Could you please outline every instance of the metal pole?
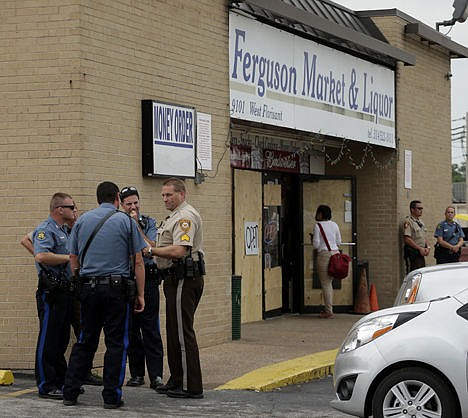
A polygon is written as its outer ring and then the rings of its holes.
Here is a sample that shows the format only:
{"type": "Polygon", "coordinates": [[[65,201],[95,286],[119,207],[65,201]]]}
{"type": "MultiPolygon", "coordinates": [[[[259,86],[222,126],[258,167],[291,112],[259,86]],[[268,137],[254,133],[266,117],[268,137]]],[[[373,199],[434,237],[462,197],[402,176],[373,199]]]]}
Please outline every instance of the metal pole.
{"type": "Polygon", "coordinates": [[[465,212],[467,212],[468,210],[468,193],[467,168],[468,142],[467,138],[468,120],[468,112],[466,112],[465,115],[465,148],[464,152],[465,170],[465,212]]]}

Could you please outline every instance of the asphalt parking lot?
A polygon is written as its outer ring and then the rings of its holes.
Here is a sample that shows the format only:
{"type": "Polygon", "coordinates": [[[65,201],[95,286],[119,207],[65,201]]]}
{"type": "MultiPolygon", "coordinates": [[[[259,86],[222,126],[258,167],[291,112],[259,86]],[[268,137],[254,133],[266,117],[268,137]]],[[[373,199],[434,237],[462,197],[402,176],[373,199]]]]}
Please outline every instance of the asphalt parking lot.
{"type": "Polygon", "coordinates": [[[142,417],[146,416],[173,417],[274,417],[343,418],[348,416],[330,408],[329,403],[333,396],[331,377],[299,385],[293,385],[267,392],[259,392],[243,390],[206,390],[204,399],[198,400],[176,399],[161,395],[146,387],[134,388],[124,387],[125,406],[117,410],[106,410],[102,408],[101,387],[87,386],[84,394],[79,397],[79,403],[72,407],[63,406],[62,402],[38,398],[32,377],[17,376],[13,386],[0,386],[0,417],[41,417],[48,418],[69,416],[74,417],[88,417],[92,416],[107,417],[123,416],[128,417],[142,417]]]}

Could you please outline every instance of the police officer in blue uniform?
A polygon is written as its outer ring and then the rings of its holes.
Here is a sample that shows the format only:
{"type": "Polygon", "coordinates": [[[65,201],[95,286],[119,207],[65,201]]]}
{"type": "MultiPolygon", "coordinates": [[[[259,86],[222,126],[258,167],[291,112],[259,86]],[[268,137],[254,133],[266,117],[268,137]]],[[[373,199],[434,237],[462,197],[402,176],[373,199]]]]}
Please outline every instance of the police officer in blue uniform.
{"type": "MultiPolygon", "coordinates": [[[[160,332],[159,310],[160,304],[159,281],[155,262],[152,256],[144,256],[145,268],[145,310],[140,313],[133,313],[129,348],[128,353],[129,367],[131,376],[126,386],[140,386],[144,384],[145,368],[145,359],[150,381],[150,387],[156,389],[163,384],[162,378],[163,374],[163,347],[160,332]]],[[[156,237],[157,231],[155,219],[144,215],[140,213],[140,203],[138,190],[132,186],[122,188],[120,194],[121,206],[126,213],[136,220],[141,234],[147,245],[151,247],[156,245],[156,237]]]]}
{"type": "Polygon", "coordinates": [[[73,347],[63,389],[63,403],[67,406],[76,405],[81,384],[86,378],[99,342],[101,330],[104,329],[106,349],[104,360],[103,385],[102,395],[105,409],[116,409],[123,405],[122,394],[122,386],[125,375],[130,312],[132,308],[137,312],[143,312],[145,304],[144,298],[145,272],[141,251],[146,245],[134,220],[124,213],[117,210],[119,206],[119,188],[113,182],[102,182],[97,187],[97,200],[100,206],[82,215],[75,224],[69,242],[71,269],[78,277],[81,301],[82,331],[79,339],[73,347]],[[131,291],[136,286],[136,295],[131,291]]]}
{"type": "MultiPolygon", "coordinates": [[[[72,303],[72,310],[71,323],[75,337],[78,339],[81,331],[80,308],[80,303],[75,291],[72,303]]],[[[23,247],[34,257],[34,249],[33,240],[34,230],[24,236],[20,242],[23,247]]],[[[78,207],[73,199],[73,219],[65,223],[61,228],[69,235],[74,224],[78,218],[78,207]]],[[[87,385],[102,386],[102,378],[90,370],[87,378],[84,383],[87,385]]],[[[84,387],[82,391],[84,392],[84,387]]]]}
{"type": "Polygon", "coordinates": [[[40,329],[36,351],[35,374],[39,398],[62,399],[62,388],[67,367],[65,352],[69,343],[71,318],[72,287],[71,274],[67,244],[69,237],[65,224],[73,219],[74,204],[71,196],[64,193],[57,193],[52,196],[50,203],[50,216],[39,225],[33,234],[34,252],[39,281],[36,297],[40,329]]]}
{"type": "Polygon", "coordinates": [[[434,235],[437,241],[434,251],[434,257],[436,258],[437,264],[441,264],[454,262],[458,262],[461,252],[461,248],[463,245],[465,235],[460,225],[454,220],[455,214],[455,208],[452,206],[448,206],[445,211],[445,220],[441,221],[436,228],[434,235]]]}

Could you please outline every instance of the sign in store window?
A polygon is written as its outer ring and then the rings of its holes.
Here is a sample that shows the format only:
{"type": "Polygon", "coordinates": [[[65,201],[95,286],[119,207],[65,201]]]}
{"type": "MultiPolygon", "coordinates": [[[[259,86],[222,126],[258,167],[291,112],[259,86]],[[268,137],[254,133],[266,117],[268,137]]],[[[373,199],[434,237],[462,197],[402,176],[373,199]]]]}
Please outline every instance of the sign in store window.
{"type": "Polygon", "coordinates": [[[263,217],[264,221],[263,230],[263,238],[264,260],[265,268],[273,268],[280,265],[280,242],[279,238],[280,228],[280,206],[264,206],[264,212],[263,217]]]}

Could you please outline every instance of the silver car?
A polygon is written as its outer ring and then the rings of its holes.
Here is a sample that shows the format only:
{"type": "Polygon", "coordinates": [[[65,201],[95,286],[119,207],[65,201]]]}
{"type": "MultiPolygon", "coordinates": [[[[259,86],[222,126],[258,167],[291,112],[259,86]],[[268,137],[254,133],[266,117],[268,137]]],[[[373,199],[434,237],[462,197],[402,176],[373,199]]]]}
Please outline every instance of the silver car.
{"type": "Polygon", "coordinates": [[[409,273],[404,279],[394,303],[394,306],[411,303],[415,303],[423,301],[429,301],[444,296],[451,296],[468,287],[468,262],[456,263],[444,264],[418,269],[409,273]]]}
{"type": "Polygon", "coordinates": [[[411,273],[405,280],[396,301],[400,305],[375,312],[362,318],[353,326],[343,343],[335,360],[334,383],[336,398],[331,403],[334,408],[358,417],[426,418],[430,417],[453,418],[468,417],[468,374],[468,263],[423,268],[411,273]],[[430,291],[431,287],[438,288],[437,292],[430,291]],[[419,282],[414,289],[415,280],[419,282]]]}

